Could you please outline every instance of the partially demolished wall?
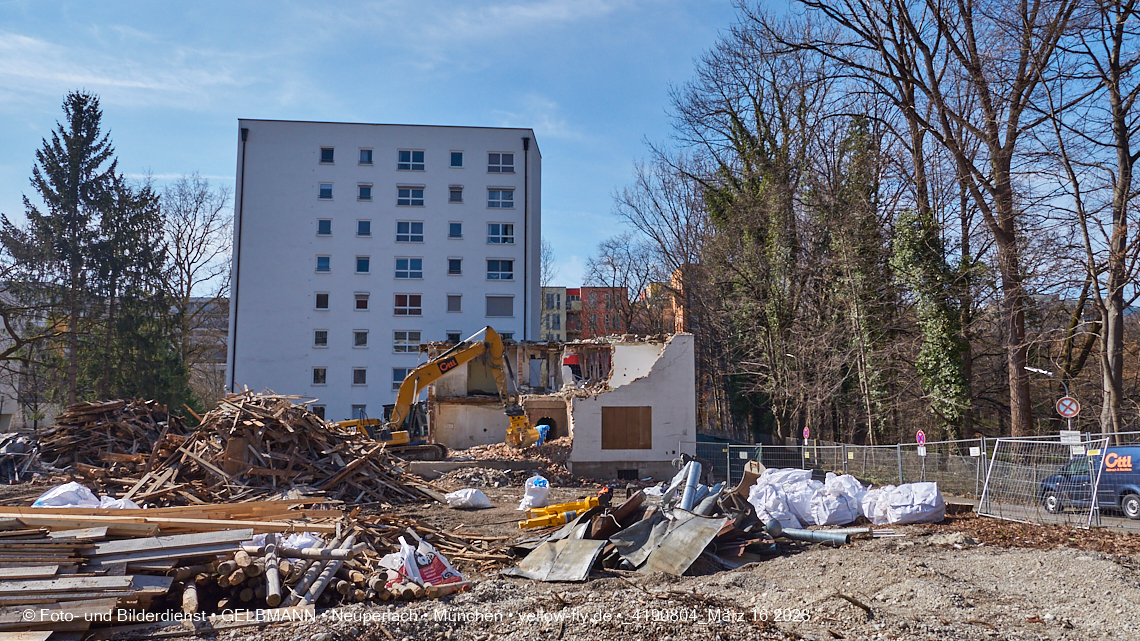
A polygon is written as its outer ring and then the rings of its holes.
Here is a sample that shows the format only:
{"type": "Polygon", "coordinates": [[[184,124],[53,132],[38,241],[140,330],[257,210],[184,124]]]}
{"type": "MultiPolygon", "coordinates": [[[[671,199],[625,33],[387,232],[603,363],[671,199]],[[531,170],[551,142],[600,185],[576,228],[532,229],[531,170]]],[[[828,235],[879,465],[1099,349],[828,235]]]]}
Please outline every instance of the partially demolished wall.
{"type": "Polygon", "coordinates": [[[692,334],[676,334],[663,343],[614,343],[608,391],[571,399],[571,433],[574,438],[569,467],[574,475],[599,478],[670,478],[676,471],[670,462],[682,454],[695,455],[696,404],[694,343],[692,334]]]}

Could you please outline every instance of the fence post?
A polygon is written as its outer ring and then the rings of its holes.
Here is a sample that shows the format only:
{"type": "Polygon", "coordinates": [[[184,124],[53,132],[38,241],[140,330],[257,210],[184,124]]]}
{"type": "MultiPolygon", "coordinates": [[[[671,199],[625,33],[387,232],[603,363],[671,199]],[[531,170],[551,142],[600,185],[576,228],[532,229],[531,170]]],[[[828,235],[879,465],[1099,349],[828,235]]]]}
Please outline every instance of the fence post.
{"type": "Polygon", "coordinates": [[[726,487],[732,487],[731,466],[731,444],[725,443],[726,461],[726,487]]]}
{"type": "Polygon", "coordinates": [[[841,452],[843,469],[845,474],[849,474],[848,465],[847,448],[847,444],[843,442],[841,452]]]}
{"type": "Polygon", "coordinates": [[[897,463],[898,467],[899,484],[901,485],[904,483],[903,478],[903,469],[901,457],[901,444],[896,444],[897,463]]]}

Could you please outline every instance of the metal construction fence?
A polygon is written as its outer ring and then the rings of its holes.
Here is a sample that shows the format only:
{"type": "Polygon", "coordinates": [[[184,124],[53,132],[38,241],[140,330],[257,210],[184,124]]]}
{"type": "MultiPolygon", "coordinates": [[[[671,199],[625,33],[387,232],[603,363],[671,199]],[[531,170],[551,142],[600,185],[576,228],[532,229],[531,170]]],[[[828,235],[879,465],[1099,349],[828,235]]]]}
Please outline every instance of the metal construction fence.
{"type": "Polygon", "coordinates": [[[1083,433],[1064,439],[1058,434],[1015,438],[985,438],[872,446],[835,443],[821,440],[790,441],[786,444],[742,445],[719,443],[697,443],[697,456],[704,461],[715,479],[734,485],[741,479],[748,461],[757,461],[769,468],[797,468],[851,474],[865,484],[878,486],[923,481],[936,481],[944,495],[980,499],[979,514],[1042,524],[1103,525],[1140,531],[1140,452],[1133,471],[1131,453],[1125,450],[1114,452],[1113,448],[1140,446],[1140,431],[1116,433],[1083,433]]]}
{"type": "MultiPolygon", "coordinates": [[[[766,467],[814,469],[852,474],[866,484],[882,485],[926,481],[937,481],[943,493],[970,498],[980,498],[989,465],[999,439],[979,437],[972,439],[884,445],[863,445],[845,444],[815,439],[784,444],[746,445],[700,442],[696,444],[696,454],[706,465],[717,480],[726,480],[731,486],[741,479],[746,463],[756,460],[766,467]]],[[[1098,433],[1081,433],[1081,442],[1091,442],[1107,438],[1107,446],[1140,445],[1140,431],[1108,434],[1098,433]]],[[[1059,442],[1059,435],[1052,435],[1018,438],[1023,441],[1059,442]]]]}
{"type": "Polygon", "coordinates": [[[1100,523],[1097,496],[1102,474],[1100,459],[1108,444],[1107,437],[1075,445],[1056,440],[1020,439],[997,439],[978,508],[977,514],[1021,522],[1089,527],[1100,523]]]}

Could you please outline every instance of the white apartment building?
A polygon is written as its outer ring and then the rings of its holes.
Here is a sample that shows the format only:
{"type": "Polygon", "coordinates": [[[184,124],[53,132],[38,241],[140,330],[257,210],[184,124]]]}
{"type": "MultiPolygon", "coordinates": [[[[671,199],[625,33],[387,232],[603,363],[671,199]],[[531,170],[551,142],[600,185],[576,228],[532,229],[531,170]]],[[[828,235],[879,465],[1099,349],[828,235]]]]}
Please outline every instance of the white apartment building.
{"type": "Polygon", "coordinates": [[[531,129],[307,122],[241,119],[239,125],[227,373],[229,389],[251,388],[319,398],[314,407],[332,421],[365,415],[378,418],[408,371],[420,363],[419,343],[460,339],[490,324],[507,339],[538,340],[540,319],[541,157],[531,129]]]}

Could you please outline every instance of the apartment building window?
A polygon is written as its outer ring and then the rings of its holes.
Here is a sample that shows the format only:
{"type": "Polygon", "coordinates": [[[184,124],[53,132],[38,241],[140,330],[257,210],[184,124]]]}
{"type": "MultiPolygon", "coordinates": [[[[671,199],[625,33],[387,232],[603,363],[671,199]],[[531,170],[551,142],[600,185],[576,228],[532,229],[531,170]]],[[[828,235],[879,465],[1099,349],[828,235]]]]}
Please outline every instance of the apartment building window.
{"type": "Polygon", "coordinates": [[[369,293],[354,293],[355,306],[355,310],[360,311],[367,311],[369,308],[369,293]]]}
{"type": "Polygon", "coordinates": [[[331,257],[327,256],[316,256],[316,272],[331,272],[331,257]]]}
{"type": "Polygon", "coordinates": [[[488,173],[493,173],[514,174],[514,153],[488,153],[488,173]]]}
{"type": "Polygon", "coordinates": [[[604,294],[605,308],[610,310],[614,309],[613,294],[608,292],[604,294]]]}
{"type": "Polygon", "coordinates": [[[319,199],[333,199],[333,183],[319,183],[319,199]]]}
{"type": "Polygon", "coordinates": [[[371,237],[371,220],[357,220],[357,236],[362,237],[371,237]]]}
{"type": "Polygon", "coordinates": [[[415,243],[422,243],[424,240],[424,223],[421,221],[397,221],[397,225],[396,242],[415,243]]]}
{"type": "Polygon", "coordinates": [[[310,405],[310,411],[322,420],[325,420],[326,405],[310,405]]]}
{"type": "Polygon", "coordinates": [[[514,239],[513,224],[509,223],[488,223],[487,244],[514,244],[514,239]]]}
{"type": "Polygon", "coordinates": [[[403,382],[407,377],[411,370],[407,368],[393,368],[392,383],[392,390],[399,390],[403,382]]]}
{"type": "Polygon", "coordinates": [[[425,167],[424,157],[426,153],[422,150],[399,150],[398,170],[419,171],[424,171],[425,167]]]}
{"type": "Polygon", "coordinates": [[[463,187],[450,186],[449,189],[449,203],[463,203],[463,187]]]}
{"type": "Polygon", "coordinates": [[[317,236],[327,236],[331,235],[331,219],[317,219],[317,236]]]}
{"type": "Polygon", "coordinates": [[[351,407],[351,415],[353,420],[363,420],[367,418],[367,406],[363,404],[352,404],[351,407]]]}
{"type": "Polygon", "coordinates": [[[513,340],[513,332],[502,332],[501,331],[500,336],[502,340],[513,340]]]}
{"type": "Polygon", "coordinates": [[[395,294],[394,315],[401,316],[418,316],[422,315],[422,296],[419,294],[395,294]]]}
{"type": "Polygon", "coordinates": [[[418,353],[420,344],[421,335],[421,331],[394,331],[394,344],[393,351],[397,353],[418,353]]]}
{"type": "Polygon", "coordinates": [[[366,348],[368,345],[368,330],[353,330],[353,348],[366,348]]]}
{"type": "Polygon", "coordinates": [[[372,201],[372,184],[359,184],[358,187],[358,200],[363,201],[372,201]]]}
{"type": "Polygon", "coordinates": [[[353,379],[352,386],[362,386],[367,385],[367,368],[353,368],[352,372],[353,374],[353,379]]]}
{"type": "Polygon", "coordinates": [[[513,208],[514,204],[514,198],[513,200],[514,189],[488,189],[488,207],[502,209],[513,208]]]}
{"type": "Polygon", "coordinates": [[[449,228],[448,237],[455,239],[462,238],[463,235],[462,230],[462,222],[449,222],[449,228]]]}
{"type": "Polygon", "coordinates": [[[450,295],[447,295],[447,312],[462,312],[462,296],[458,294],[450,295]]]}
{"type": "Polygon", "coordinates": [[[454,258],[448,258],[448,275],[462,275],[462,259],[454,258]]]}
{"type": "Polygon", "coordinates": [[[322,147],[320,151],[320,164],[334,164],[334,148],[330,147],[322,147]]]}
{"type": "Polygon", "coordinates": [[[328,345],[328,330],[314,330],[314,347],[321,348],[326,348],[328,345]]]}
{"type": "Polygon", "coordinates": [[[356,273],[361,274],[365,274],[369,273],[370,269],[370,258],[367,256],[356,256],[356,273]]]}
{"type": "Polygon", "coordinates": [[[513,296],[486,296],[486,317],[513,317],[513,296]]]}
{"type": "Polygon", "coordinates": [[[458,343],[462,340],[461,336],[461,332],[457,331],[447,331],[446,334],[446,341],[452,343],[458,343]]]}
{"type": "Polygon", "coordinates": [[[551,319],[552,321],[551,325],[552,329],[559,330],[561,329],[561,315],[557,314],[553,314],[551,319]]]}
{"type": "Polygon", "coordinates": [[[513,260],[489,259],[487,262],[487,280],[513,280],[513,260]]]}
{"type": "Polygon", "coordinates": [[[320,310],[329,310],[329,293],[315,293],[315,309],[320,310]]]}
{"type": "Polygon", "coordinates": [[[423,279],[422,262],[422,258],[396,258],[395,279],[423,279]]]}
{"type": "Polygon", "coordinates": [[[459,151],[452,151],[450,154],[450,167],[457,168],[463,167],[463,152],[459,151]]]}
{"type": "Polygon", "coordinates": [[[327,368],[323,367],[314,367],[312,370],[312,385],[326,385],[327,375],[326,377],[327,368]]]}
{"type": "Polygon", "coordinates": [[[373,149],[363,149],[363,148],[359,150],[359,164],[364,165],[373,165],[373,149]]]}
{"type": "Polygon", "coordinates": [[[424,206],[424,189],[421,187],[398,187],[398,193],[397,206],[424,206]]]}

